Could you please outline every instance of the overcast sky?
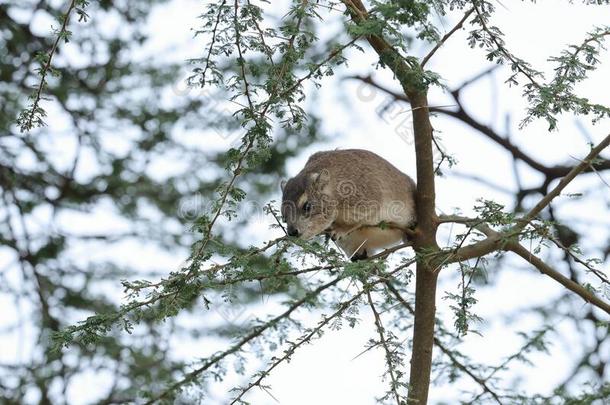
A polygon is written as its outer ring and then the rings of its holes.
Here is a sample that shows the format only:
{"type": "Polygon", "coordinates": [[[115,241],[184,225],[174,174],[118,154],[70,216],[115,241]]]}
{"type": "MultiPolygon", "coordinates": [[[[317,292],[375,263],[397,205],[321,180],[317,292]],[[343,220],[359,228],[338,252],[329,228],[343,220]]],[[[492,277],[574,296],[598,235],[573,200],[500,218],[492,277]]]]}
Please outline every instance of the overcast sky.
{"type": "MultiPolygon", "coordinates": [[[[366,307],[362,309],[362,321],[357,327],[327,332],[323,338],[297,352],[290,363],[279,366],[266,381],[272,388],[273,395],[281,405],[337,404],[369,405],[385,392],[388,383],[379,381],[385,367],[382,350],[371,350],[359,356],[368,339],[378,337],[366,307]]],[[[310,154],[318,150],[337,148],[362,148],[374,151],[414,178],[415,165],[413,147],[396,133],[396,127],[409,117],[407,106],[397,119],[378,115],[378,107],[388,101],[386,95],[363,88],[358,82],[339,79],[348,74],[373,72],[374,78],[398,90],[389,73],[371,70],[377,56],[365,44],[366,54],[352,52],[348,72],[341,71],[320,90],[325,133],[332,135],[332,141],[323,145],[314,145],[290,162],[289,173],[297,174],[310,154]],[[350,99],[349,106],[341,100],[350,99]]],[[[566,1],[543,1],[536,4],[525,2],[502,2],[492,20],[505,34],[508,48],[540,70],[552,72],[548,57],[559,53],[567,44],[578,43],[594,27],[608,22],[607,8],[570,4],[566,1]]],[[[509,76],[505,68],[467,88],[463,96],[466,106],[474,116],[504,133],[506,114],[510,113],[510,138],[542,162],[570,164],[587,153],[588,147],[572,116],[562,119],[558,131],[548,134],[546,122],[535,122],[522,131],[517,128],[525,107],[519,88],[508,89],[502,82],[509,76]]],[[[518,348],[522,342],[514,334],[537,326],[537,319],[521,319],[518,324],[507,326],[495,321],[495,317],[536,302],[542,303],[562,291],[551,281],[526,268],[517,260],[515,265],[501,273],[494,287],[479,290],[475,312],[484,318],[483,336],[469,335],[460,348],[478,361],[495,364],[518,348]]],[[[510,189],[515,187],[510,158],[507,153],[471,129],[444,117],[433,118],[434,129],[440,132],[443,144],[457,159],[456,171],[476,175],[510,189]]],[[[201,1],[177,0],[155,8],[150,20],[151,43],[141,52],[141,58],[158,57],[180,60],[201,56],[206,38],[193,38],[191,29],[201,24],[195,17],[205,10],[201,1]]],[[[427,67],[440,73],[450,89],[489,67],[481,50],[469,48],[466,43],[467,30],[461,30],[439,50],[427,67]]],[[[512,197],[470,181],[450,176],[437,181],[437,210],[448,213],[458,208],[467,215],[479,197],[509,203],[512,197]]],[[[555,345],[550,356],[534,356],[534,363],[541,371],[519,365],[510,372],[528,374],[522,386],[531,392],[546,394],[567,375],[569,352],[576,349],[555,345]]],[[[171,256],[149,246],[137,246],[145,254],[133,255],[134,243],[113,247],[112,256],[136,268],[163,267],[172,272],[186,259],[186,252],[171,256]]],[[[610,221],[608,214],[608,188],[598,187],[599,198],[589,198],[586,205],[569,204],[563,208],[567,215],[585,215],[600,225],[589,229],[588,240],[599,241],[606,237],[610,221]]],[[[580,87],[581,94],[600,104],[610,105],[608,82],[610,66],[606,63],[580,87]]],[[[93,387],[102,385],[104,378],[92,373],[71,387],[75,404],[86,403],[100,395],[93,387]]],[[[176,355],[189,359],[223,348],[223,342],[209,340],[204,344],[176,342],[176,355]]],[[[260,215],[244,233],[244,239],[255,245],[278,235],[278,231],[269,229],[269,220],[260,215]]],[[[446,301],[441,300],[445,290],[458,288],[451,270],[444,270],[438,295],[439,315],[451,326],[452,320],[446,301]]],[[[65,219],[73,227],[77,225],[90,231],[92,226],[108,224],[97,212],[93,218],[65,219]]],[[[235,138],[224,139],[210,130],[197,135],[199,141],[224,147],[235,138]]],[[[608,132],[607,120],[593,127],[581,118],[592,138],[599,140],[608,132]]],[[[439,89],[433,89],[429,98],[431,105],[449,105],[452,99],[439,89]]],[[[566,192],[578,192],[593,184],[602,184],[597,177],[589,176],[585,180],[574,182],[566,192]]],[[[258,405],[278,403],[264,392],[253,391],[248,399],[258,405]]],[[[263,302],[251,310],[254,317],[279,309],[275,302],[263,302]]],[[[226,384],[212,385],[212,392],[220,403],[228,386],[245,380],[229,379],[226,384]]],[[[450,399],[451,391],[434,386],[431,390],[431,402],[450,399]]],[[[536,184],[541,178],[525,167],[519,166],[524,184],[536,184]]],[[[42,20],[33,25],[40,34],[52,23],[42,20]]],[[[443,23],[448,31],[462,15],[454,15],[443,23]]],[[[78,64],[78,55],[66,45],[67,54],[78,64]]],[[[15,345],[22,337],[14,336],[1,344],[15,345]]],[[[102,258],[110,252],[98,252],[87,260],[102,258]]],[[[309,315],[311,325],[320,318],[318,313],[309,315]]],[[[449,235],[447,230],[438,239],[442,244],[449,235]]],[[[51,118],[51,128],[63,125],[51,118]]],[[[421,48],[418,55],[424,55],[428,48],[421,48]]],[[[181,78],[176,81],[176,89],[181,88],[181,78]]],[[[280,200],[279,189],[275,199],[280,200]]]]}

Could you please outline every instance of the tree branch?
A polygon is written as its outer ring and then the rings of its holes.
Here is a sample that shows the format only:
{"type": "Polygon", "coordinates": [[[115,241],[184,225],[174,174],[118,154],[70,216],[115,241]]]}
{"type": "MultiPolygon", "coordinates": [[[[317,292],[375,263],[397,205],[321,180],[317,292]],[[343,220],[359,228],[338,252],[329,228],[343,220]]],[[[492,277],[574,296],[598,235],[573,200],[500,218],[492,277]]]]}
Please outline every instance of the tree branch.
{"type": "Polygon", "coordinates": [[[596,146],[592,149],[588,155],[564,177],[561,180],[557,186],[537,203],[523,218],[518,221],[518,226],[523,227],[538,215],[554,198],[558,196],[561,192],[575,177],[592,164],[593,160],[607,147],[610,145],[610,133],[596,146]]]}
{"type": "MultiPolygon", "coordinates": [[[[485,224],[479,224],[474,227],[487,235],[487,238],[482,241],[446,253],[447,255],[444,259],[446,263],[450,263],[469,259],[482,256],[500,249],[514,252],[535,266],[541,272],[558,282],[571,291],[579,295],[586,301],[592,304],[610,314],[610,305],[576,282],[564,276],[535,256],[513,239],[511,237],[516,236],[514,232],[509,231],[502,233],[494,231],[485,224]]],[[[480,220],[456,216],[443,216],[438,219],[440,223],[452,222],[466,224],[472,224],[480,220]]]]}
{"type": "Polygon", "coordinates": [[[374,316],[374,321],[380,340],[380,342],[385,352],[386,362],[391,381],[391,389],[396,401],[396,405],[401,405],[401,400],[398,391],[399,383],[396,376],[392,353],[389,347],[385,334],[385,329],[383,326],[380,315],[376,309],[369,290],[365,286],[367,298],[370,307],[374,316]]]}
{"type": "Polygon", "coordinates": [[[243,349],[246,344],[259,337],[268,329],[274,327],[281,321],[288,318],[305,303],[311,300],[327,289],[335,285],[344,278],[340,276],[327,283],[320,286],[314,290],[307,293],[300,299],[292,303],[284,312],[261,325],[253,328],[250,332],[228,349],[212,356],[208,359],[199,367],[187,374],[181,379],[172,384],[160,393],[147,401],[144,405],[151,405],[165,399],[171,398],[171,395],[186,385],[192,383],[207,370],[221,361],[226,357],[243,349]]]}
{"type": "MultiPolygon", "coordinates": [[[[482,388],[484,392],[492,396],[498,404],[502,404],[497,393],[494,392],[491,387],[487,384],[486,380],[478,376],[456,357],[453,351],[448,348],[438,337],[434,337],[434,343],[449,359],[453,365],[465,373],[482,388]]],[[[388,289],[400,303],[404,307],[406,308],[408,312],[414,315],[415,311],[410,304],[390,282],[386,282],[385,284],[388,289]]]]}
{"type": "MultiPolygon", "coordinates": [[[[478,121],[466,110],[461,102],[460,95],[462,89],[494,70],[497,66],[492,67],[494,68],[485,71],[474,78],[465,82],[455,89],[450,92],[458,108],[454,110],[443,107],[429,106],[430,112],[442,114],[452,117],[466,124],[484,135],[491,140],[505,149],[514,157],[522,161],[535,170],[545,175],[549,181],[567,175],[574,167],[565,165],[546,166],[525,152],[506,137],[499,134],[492,128],[478,121]]],[[[395,91],[377,83],[369,76],[351,76],[347,78],[359,80],[372,86],[382,91],[397,100],[409,103],[411,102],[406,95],[395,91]]],[[[610,159],[600,159],[586,168],[584,172],[593,172],[597,170],[610,170],[610,159]]]]}
{"type": "MultiPolygon", "coordinates": [[[[436,232],[437,226],[435,210],[435,177],[432,144],[433,130],[430,121],[430,112],[427,99],[427,85],[423,79],[422,70],[420,64],[410,65],[381,35],[366,35],[367,40],[379,56],[380,61],[390,68],[399,82],[406,97],[411,101],[416,158],[417,178],[416,211],[417,226],[414,238],[414,247],[417,253],[424,251],[428,253],[438,251],[436,240],[436,232]]],[[[432,354],[434,339],[436,290],[438,274],[432,263],[418,260],[416,271],[416,310],[414,322],[413,341],[409,387],[408,403],[423,405],[427,403],[431,372],[432,354]]],[[[353,21],[358,24],[366,22],[369,14],[360,0],[342,0],[353,21]]]]}
{"type": "Polygon", "coordinates": [[[514,237],[520,233],[522,229],[538,215],[552,200],[558,196],[573,179],[592,163],[592,162],[601,151],[610,145],[610,133],[597,146],[592,149],[590,153],[561,180],[557,186],[537,203],[528,213],[518,220],[516,224],[503,233],[499,233],[488,228],[486,232],[487,238],[481,241],[460,248],[450,253],[451,257],[444,258],[444,263],[450,263],[469,259],[488,254],[495,250],[502,248],[501,243],[504,243],[506,239],[514,237]]]}
{"type": "Polygon", "coordinates": [[[57,32],[57,35],[50,51],[46,54],[46,58],[39,72],[40,77],[40,81],[32,97],[33,101],[30,108],[22,112],[22,113],[18,120],[19,125],[22,132],[31,130],[36,123],[39,126],[44,125],[41,116],[47,115],[39,106],[42,96],[43,90],[47,82],[46,77],[51,67],[52,60],[57,50],[59,43],[62,38],[67,40],[67,26],[69,22],[70,15],[76,6],[76,0],[72,0],[69,5],[67,10],[62,17],[63,20],[60,28],[57,32]]]}
{"type": "Polygon", "coordinates": [[[459,22],[446,34],[443,37],[427,55],[423,59],[420,66],[424,67],[425,65],[440,47],[459,29],[462,28],[463,24],[470,15],[474,12],[474,8],[472,8],[467,11],[459,22]]]}
{"type": "Polygon", "coordinates": [[[529,252],[525,247],[517,243],[509,243],[505,248],[515,253],[533,265],[542,273],[550,277],[558,282],[568,289],[574,292],[586,301],[601,309],[610,315],[610,304],[602,300],[596,296],[589,290],[577,283],[564,276],[552,268],[543,261],[529,252]]]}

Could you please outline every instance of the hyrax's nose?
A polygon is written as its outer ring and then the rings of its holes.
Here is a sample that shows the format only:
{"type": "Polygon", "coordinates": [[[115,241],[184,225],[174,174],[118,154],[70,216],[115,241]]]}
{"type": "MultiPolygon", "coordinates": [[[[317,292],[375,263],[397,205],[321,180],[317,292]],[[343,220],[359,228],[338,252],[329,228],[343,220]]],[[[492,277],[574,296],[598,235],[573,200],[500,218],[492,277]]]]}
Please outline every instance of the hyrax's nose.
{"type": "Polygon", "coordinates": [[[288,235],[291,236],[298,237],[299,235],[298,229],[295,227],[291,225],[288,225],[287,230],[288,235]]]}

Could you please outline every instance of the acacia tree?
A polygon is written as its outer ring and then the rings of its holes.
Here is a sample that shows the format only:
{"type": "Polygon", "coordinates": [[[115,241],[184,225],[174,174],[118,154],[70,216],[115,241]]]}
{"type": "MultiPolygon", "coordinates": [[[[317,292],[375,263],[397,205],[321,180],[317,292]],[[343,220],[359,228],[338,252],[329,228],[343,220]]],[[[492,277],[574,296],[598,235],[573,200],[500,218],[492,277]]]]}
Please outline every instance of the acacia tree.
{"type": "MultiPolygon", "coordinates": [[[[18,1],[0,3],[0,296],[3,303],[0,319],[0,403],[68,403],[88,399],[76,392],[88,374],[112,376],[90,399],[109,403],[137,398],[138,385],[167,384],[185,364],[168,356],[168,335],[186,339],[192,332],[171,322],[160,324],[144,318],[126,339],[118,330],[110,331],[93,346],[82,345],[67,353],[54,352],[50,335],[94,313],[112,313],[118,309],[120,280],[137,277],[159,277],[167,271],[158,263],[149,263],[145,268],[127,259],[126,252],[154,251],[160,258],[165,251],[176,257],[185,257],[194,235],[187,230],[201,201],[197,195],[211,195],[224,178],[225,150],[195,144],[176,135],[200,126],[220,135],[233,134],[237,125],[222,115],[225,107],[214,92],[188,92],[183,85],[184,62],[156,49],[154,54],[141,59],[150,35],[147,22],[154,10],[167,6],[164,1],[88,2],[18,1]],[[181,163],[161,172],[154,167],[177,159],[181,163]],[[107,29],[114,24],[129,31],[107,29]],[[47,33],[55,17],[53,34],[47,33]]],[[[270,175],[282,172],[285,160],[318,138],[313,129],[297,138],[289,131],[277,132],[267,163],[258,167],[257,176],[245,175],[250,198],[263,200],[276,185],[270,175]]],[[[225,233],[216,240],[244,251],[231,234],[225,233]]],[[[224,327],[210,333],[225,334],[224,327]]],[[[307,126],[315,128],[314,119],[307,126]]]]}
{"type": "MultiPolygon", "coordinates": [[[[177,400],[187,386],[206,387],[211,377],[225,377],[230,359],[244,361],[247,348],[273,352],[264,369],[253,375],[247,385],[235,388],[230,403],[244,403],[251,388],[266,388],[265,378],[304,345],[310,343],[326,329],[359,322],[359,304],[369,306],[378,338],[370,343],[384,351],[389,388],[381,401],[395,403],[427,403],[433,369],[450,380],[471,379],[479,389],[462,399],[467,402],[541,402],[558,399],[590,402],[610,396],[610,385],[601,383],[588,387],[562,384],[551,397],[523,395],[494,378],[498,373],[533,350],[544,350],[551,325],[526,335],[523,347],[499,365],[483,365],[461,353],[455,346],[465,338],[477,316],[472,311],[477,277],[515,255],[566,289],[561,299],[578,306],[584,298],[589,312],[573,321],[592,324],[602,336],[574,370],[574,375],[600,365],[599,380],[604,382],[606,359],[601,360],[610,306],[602,295],[609,278],[598,268],[604,262],[585,256],[577,246],[578,232],[561,222],[551,205],[574,179],[582,175],[596,175],[610,168],[610,161],[599,156],[610,143],[610,135],[603,136],[577,164],[548,166],[535,159],[495,130],[480,123],[468,113],[459,94],[466,85],[448,90],[456,104],[450,108],[429,106],[428,90],[441,84],[442,73],[425,70],[430,60],[441,57],[438,51],[459,29],[467,28],[469,45],[483,48],[488,60],[511,67],[506,83],[521,88],[528,108],[521,129],[538,118],[548,122],[550,132],[558,129],[559,114],[583,115],[604,123],[610,109],[577,95],[577,87],[598,64],[603,41],[610,29],[601,26],[584,35],[583,41],[551,59],[556,65],[550,80],[506,46],[501,29],[493,25],[493,3],[478,0],[398,1],[294,1],[279,21],[274,20],[272,5],[248,1],[218,1],[207,6],[199,33],[209,40],[204,54],[196,61],[189,83],[226,94],[237,107],[231,118],[243,131],[239,144],[218,157],[226,169],[226,178],[218,185],[211,209],[193,221],[197,236],[185,266],[157,280],[122,281],[128,298],[117,310],[103,310],[76,325],[63,328],[42,324],[41,332],[52,330],[57,356],[74,347],[85,349],[108,343],[109,332],[120,342],[119,331],[133,332],[142,324],[156,325],[192,309],[215,306],[224,299],[237,306],[254,281],[262,283],[266,291],[288,294],[284,310],[268,318],[252,320],[233,331],[234,338],[227,348],[188,366],[173,363],[168,371],[146,378],[146,386],[114,392],[108,402],[141,399],[148,403],[177,400]],[[279,139],[273,135],[302,132],[307,123],[306,96],[312,97],[322,80],[342,69],[349,76],[349,54],[353,48],[375,56],[379,68],[391,71],[397,89],[384,87],[371,76],[350,76],[388,93],[396,102],[409,103],[417,171],[417,225],[414,230],[413,251],[403,245],[354,264],[322,241],[306,242],[284,236],[250,248],[222,237],[250,191],[247,181],[260,175],[277,153],[279,139]],[[435,183],[445,165],[453,163],[452,151],[443,149],[430,121],[434,113],[456,118],[482,134],[545,177],[541,186],[516,190],[514,210],[484,199],[473,210],[477,216],[439,215],[435,205],[435,183]],[[436,312],[437,284],[450,267],[459,270],[458,292],[447,295],[454,313],[454,331],[444,325],[436,312]],[[330,310],[314,326],[297,322],[297,313],[318,307],[330,310]],[[558,264],[538,257],[552,247],[564,253],[569,276],[558,270],[558,264]],[[448,223],[464,229],[447,244],[438,244],[438,231],[448,223]],[[325,25],[334,20],[341,21],[341,32],[325,42],[317,38],[325,25]],[[437,16],[456,15],[458,23],[442,36],[437,16]],[[429,51],[422,56],[414,54],[414,43],[428,43],[429,51]],[[415,277],[414,296],[409,288],[413,269],[415,277]],[[286,289],[299,284],[298,291],[286,289]],[[540,195],[534,202],[528,197],[540,195]]],[[[40,78],[29,105],[18,118],[22,130],[31,130],[45,119],[41,101],[58,44],[66,37],[69,18],[75,12],[85,16],[84,3],[72,1],[47,55],[41,58],[40,78]]],[[[536,310],[548,319],[563,315],[556,301],[536,310]]],[[[268,213],[282,229],[275,204],[265,205],[268,213]]],[[[11,201],[19,207],[19,198],[14,194],[11,201]]],[[[604,6],[609,2],[585,2],[604,6]]],[[[35,267],[26,254],[25,262],[35,267]]]]}

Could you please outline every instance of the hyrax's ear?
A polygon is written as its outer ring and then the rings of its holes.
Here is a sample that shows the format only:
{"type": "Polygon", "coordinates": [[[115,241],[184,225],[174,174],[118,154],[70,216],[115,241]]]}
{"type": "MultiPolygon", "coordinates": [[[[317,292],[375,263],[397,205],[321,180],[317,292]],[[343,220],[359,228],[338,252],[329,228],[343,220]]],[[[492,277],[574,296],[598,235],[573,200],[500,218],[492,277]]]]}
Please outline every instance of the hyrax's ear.
{"type": "Polygon", "coordinates": [[[280,183],[280,187],[282,192],[284,191],[287,181],[284,179],[282,179],[280,183]]]}
{"type": "Polygon", "coordinates": [[[327,184],[329,182],[330,178],[330,173],[325,169],[318,172],[314,172],[310,174],[309,173],[309,178],[310,184],[318,186],[323,186],[327,184]]]}

